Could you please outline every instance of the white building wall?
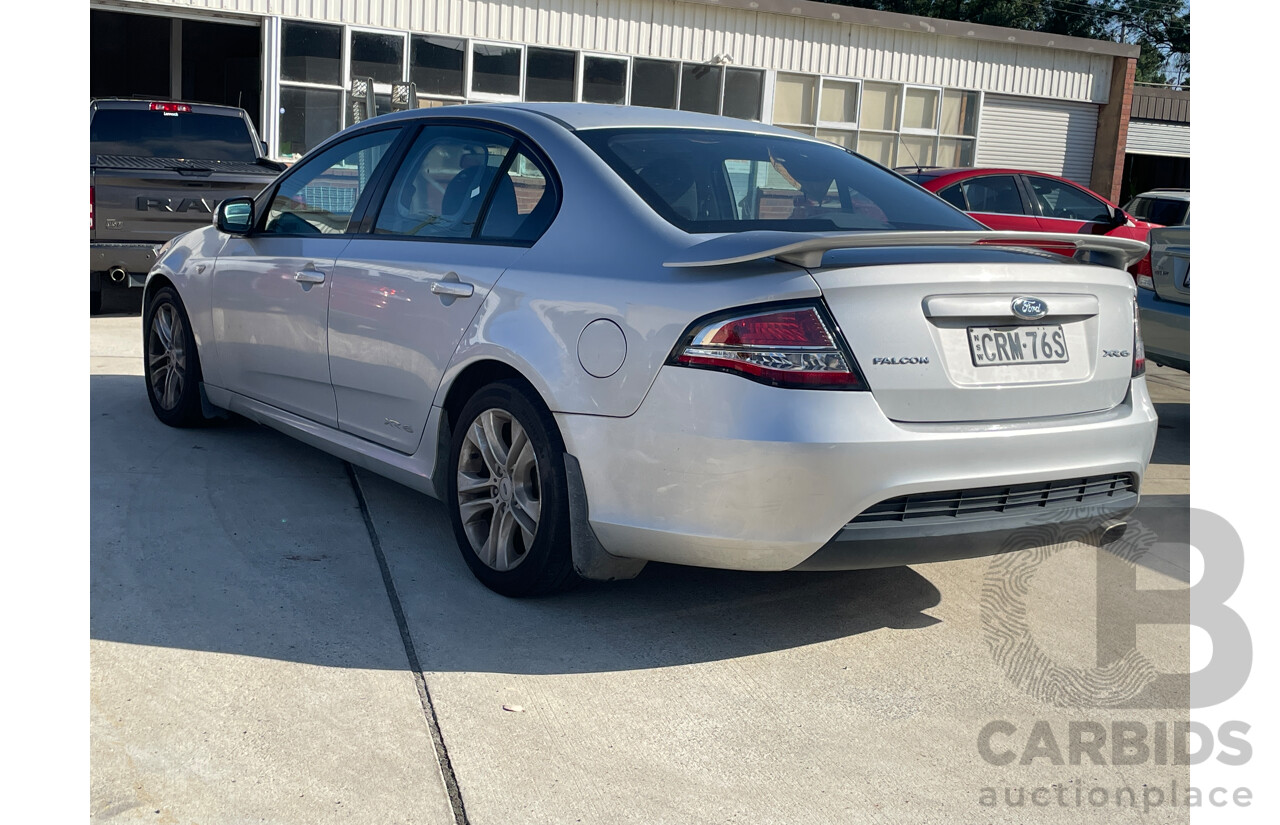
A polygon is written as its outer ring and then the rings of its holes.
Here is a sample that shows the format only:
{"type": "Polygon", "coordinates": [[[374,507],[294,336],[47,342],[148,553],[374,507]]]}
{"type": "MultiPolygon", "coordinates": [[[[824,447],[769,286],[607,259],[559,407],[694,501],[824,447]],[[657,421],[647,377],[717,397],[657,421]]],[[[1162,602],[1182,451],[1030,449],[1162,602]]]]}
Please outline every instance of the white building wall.
{"type": "Polygon", "coordinates": [[[127,5],[303,18],[367,27],[425,32],[605,52],[697,61],[728,54],[734,64],[770,69],[982,90],[991,93],[1033,96],[1099,104],[1107,102],[1112,58],[1107,55],[957,38],[669,0],[375,0],[140,0],[127,5]]]}

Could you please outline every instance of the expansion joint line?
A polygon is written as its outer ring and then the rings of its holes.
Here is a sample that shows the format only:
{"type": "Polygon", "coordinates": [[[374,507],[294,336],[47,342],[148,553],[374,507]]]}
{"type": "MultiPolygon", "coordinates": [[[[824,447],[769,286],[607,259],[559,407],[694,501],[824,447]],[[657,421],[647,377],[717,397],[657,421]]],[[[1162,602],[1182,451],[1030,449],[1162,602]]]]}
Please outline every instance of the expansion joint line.
{"type": "Polygon", "coordinates": [[[348,461],[343,463],[352,486],[381,574],[383,582],[399,631],[408,662],[413,674],[420,702],[430,733],[437,761],[446,789],[454,819],[455,825],[469,825],[458,784],[448,753],[402,605],[355,469],[348,461]]]}

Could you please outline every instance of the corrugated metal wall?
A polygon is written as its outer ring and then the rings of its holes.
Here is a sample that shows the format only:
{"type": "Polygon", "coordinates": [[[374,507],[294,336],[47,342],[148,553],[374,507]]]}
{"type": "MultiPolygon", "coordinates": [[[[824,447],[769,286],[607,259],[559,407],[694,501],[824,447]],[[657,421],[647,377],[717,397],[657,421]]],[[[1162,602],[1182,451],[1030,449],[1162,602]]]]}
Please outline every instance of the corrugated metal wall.
{"type": "Polygon", "coordinates": [[[1087,187],[1090,182],[1099,107],[1095,104],[990,95],[986,94],[981,111],[976,166],[1023,168],[1060,175],[1087,187]]]}
{"type": "Polygon", "coordinates": [[[782,70],[975,89],[991,92],[1105,103],[1109,92],[1111,58],[1105,55],[945,37],[785,15],[759,13],[669,0],[329,0],[143,0],[150,5],[315,19],[349,24],[702,62],[727,53],[735,64],[782,70]]]}
{"type": "Polygon", "coordinates": [[[1186,124],[1169,123],[1135,120],[1130,122],[1126,146],[1126,153],[1179,157],[1190,157],[1190,126],[1186,124]]]}

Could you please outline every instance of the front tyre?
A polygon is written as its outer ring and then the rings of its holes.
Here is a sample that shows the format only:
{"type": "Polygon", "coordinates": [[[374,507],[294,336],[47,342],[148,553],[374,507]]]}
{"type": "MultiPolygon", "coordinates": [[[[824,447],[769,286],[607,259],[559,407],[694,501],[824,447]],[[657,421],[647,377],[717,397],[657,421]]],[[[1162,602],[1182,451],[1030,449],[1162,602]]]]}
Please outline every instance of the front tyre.
{"type": "Polygon", "coordinates": [[[172,287],[163,287],[156,291],[146,306],[144,316],[144,371],[149,400],[154,413],[165,424],[176,427],[192,427],[206,422],[201,408],[200,393],[201,373],[198,354],[188,317],[177,293],[172,287]]]}
{"type": "Polygon", "coordinates": [[[446,499],[455,536],[467,565],[481,582],[496,592],[512,597],[544,595],[569,588],[579,581],[572,564],[567,487],[562,440],[551,414],[516,382],[500,381],[483,387],[464,405],[452,434],[446,480],[446,499]]]}

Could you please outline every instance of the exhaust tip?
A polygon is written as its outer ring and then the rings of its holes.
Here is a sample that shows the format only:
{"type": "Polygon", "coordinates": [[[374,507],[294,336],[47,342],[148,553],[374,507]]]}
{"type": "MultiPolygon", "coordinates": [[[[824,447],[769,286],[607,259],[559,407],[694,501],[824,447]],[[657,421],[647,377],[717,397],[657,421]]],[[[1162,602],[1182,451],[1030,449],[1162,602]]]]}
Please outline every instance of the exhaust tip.
{"type": "Polygon", "coordinates": [[[111,281],[118,284],[123,283],[127,280],[128,274],[122,267],[116,267],[109,270],[108,275],[111,281]]]}
{"type": "Polygon", "coordinates": [[[1120,540],[1125,534],[1127,530],[1127,523],[1118,523],[1105,528],[1100,534],[1098,542],[1099,547],[1105,546],[1120,540]]]}

